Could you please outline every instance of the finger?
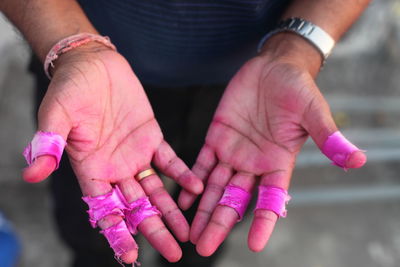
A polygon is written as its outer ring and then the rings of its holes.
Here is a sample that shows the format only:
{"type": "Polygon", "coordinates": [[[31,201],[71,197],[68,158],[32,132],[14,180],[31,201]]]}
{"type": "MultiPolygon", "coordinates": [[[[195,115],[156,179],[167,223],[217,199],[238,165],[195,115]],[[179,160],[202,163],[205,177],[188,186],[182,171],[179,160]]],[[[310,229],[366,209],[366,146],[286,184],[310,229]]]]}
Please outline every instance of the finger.
{"type": "MultiPolygon", "coordinates": [[[[138,230],[142,233],[152,246],[164,256],[167,260],[171,262],[175,262],[179,260],[182,256],[182,252],[178,244],[171,234],[167,229],[159,216],[151,216],[144,219],[138,226],[138,230]]],[[[138,182],[133,179],[129,178],[122,181],[119,184],[121,191],[125,197],[128,202],[131,203],[137,200],[146,196],[145,193],[138,182]]]]}
{"type": "Polygon", "coordinates": [[[202,193],[203,189],[203,183],[196,176],[176,154],[170,146],[170,145],[163,141],[154,156],[153,162],[159,169],[163,173],[169,177],[173,179],[187,191],[196,195],[202,193]]]}
{"type": "Polygon", "coordinates": [[[352,144],[343,136],[338,131],[337,127],[332,117],[328,104],[316,86],[312,85],[314,87],[313,92],[315,92],[314,98],[304,113],[304,121],[302,126],[304,127],[321,150],[334,164],[345,169],[352,168],[360,168],[365,164],[367,159],[365,153],[352,144]]]}
{"type": "MultiPolygon", "coordinates": [[[[136,243],[122,219],[121,215],[110,214],[99,220],[97,224],[102,230],[103,228],[103,233],[107,239],[107,240],[117,256],[124,262],[128,264],[133,263],[137,260],[138,254],[138,247],[136,243]],[[108,231],[111,234],[107,234],[108,231]]],[[[110,184],[106,182],[95,180],[79,180],[81,189],[84,196],[89,196],[93,197],[100,196],[104,195],[110,192],[112,188],[110,184]]]]}
{"type": "Polygon", "coordinates": [[[140,184],[149,198],[152,204],[157,207],[162,214],[167,225],[172,231],[179,241],[184,242],[189,241],[189,225],[187,221],[173,199],[171,197],[165,189],[161,180],[156,174],[154,174],[140,180],[140,184]]]}
{"type": "Polygon", "coordinates": [[[23,178],[26,182],[35,183],[42,181],[48,177],[55,169],[57,164],[56,160],[53,156],[49,156],[45,155],[47,156],[41,156],[36,159],[33,163],[22,171],[22,176],[23,178]]]}
{"type": "MultiPolygon", "coordinates": [[[[218,205],[215,209],[210,220],[208,224],[199,238],[196,247],[198,253],[203,256],[209,256],[213,254],[225,239],[233,227],[239,219],[239,215],[237,211],[231,207],[226,206],[218,205]]],[[[247,192],[252,192],[254,186],[256,182],[256,177],[253,175],[240,173],[236,173],[229,183],[243,189],[247,192]]]]}
{"type": "Polygon", "coordinates": [[[205,191],[201,198],[200,202],[191,226],[190,235],[190,239],[193,244],[197,243],[198,239],[209,222],[211,215],[216,207],[223,194],[224,189],[228,182],[231,178],[233,174],[233,170],[229,165],[220,163],[215,168],[211,174],[208,180],[205,191]]]}
{"type": "MultiPolygon", "coordinates": [[[[271,235],[277,221],[278,215],[273,212],[269,210],[257,209],[254,213],[254,217],[250,229],[248,237],[248,245],[251,250],[255,252],[258,252],[264,249],[271,235]]],[[[262,175],[260,185],[271,186],[275,186],[287,190],[290,182],[291,170],[287,171],[279,171],[262,175]]]]}
{"type": "MultiPolygon", "coordinates": [[[[217,163],[217,159],[212,149],[206,145],[204,145],[200,152],[195,164],[192,168],[193,173],[201,180],[203,184],[204,184],[217,163]]],[[[179,196],[178,201],[178,205],[182,210],[186,210],[190,208],[193,204],[197,197],[197,195],[191,193],[185,190],[182,190],[179,196]]]]}
{"type": "MultiPolygon", "coordinates": [[[[24,155],[27,160],[33,161],[28,167],[23,170],[22,176],[25,181],[34,183],[39,182],[45,179],[57,168],[58,162],[57,158],[49,153],[49,149],[58,153],[57,148],[57,144],[53,142],[45,135],[37,139],[37,135],[43,133],[51,133],[59,135],[64,143],[66,140],[71,128],[71,123],[67,116],[62,110],[59,105],[46,105],[46,100],[44,100],[40,108],[38,122],[39,120],[39,129],[34,138],[36,142],[37,146],[32,146],[32,142],[24,151],[24,155]],[[34,154],[41,155],[36,158],[28,158],[34,154]],[[44,149],[46,151],[39,151],[44,149]]],[[[61,158],[62,148],[59,157],[61,158]]]]}

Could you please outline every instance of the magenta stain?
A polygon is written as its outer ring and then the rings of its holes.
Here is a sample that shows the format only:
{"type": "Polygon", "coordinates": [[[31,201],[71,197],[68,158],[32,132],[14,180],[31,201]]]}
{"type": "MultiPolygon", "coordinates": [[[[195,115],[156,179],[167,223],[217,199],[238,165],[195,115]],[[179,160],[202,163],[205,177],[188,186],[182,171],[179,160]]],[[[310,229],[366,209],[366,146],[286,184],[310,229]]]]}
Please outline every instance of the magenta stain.
{"type": "Polygon", "coordinates": [[[325,142],[323,146],[322,151],[328,158],[332,160],[332,164],[333,164],[347,170],[346,163],[349,158],[353,152],[362,151],[354,145],[343,136],[340,131],[336,131],[336,132],[329,136],[325,142]]]}
{"type": "Polygon", "coordinates": [[[66,142],[63,137],[57,134],[49,132],[38,131],[34,136],[32,140],[24,150],[23,154],[29,166],[39,157],[45,155],[49,155],[55,157],[56,161],[56,170],[59,166],[59,163],[61,159],[63,151],[66,145],[66,142]]]}
{"type": "Polygon", "coordinates": [[[251,194],[242,188],[232,184],[228,184],[225,188],[224,194],[223,195],[218,203],[220,205],[227,206],[233,208],[237,213],[239,217],[238,221],[241,221],[249,203],[251,198],[251,194]]]}
{"type": "Polygon", "coordinates": [[[286,205],[292,197],[289,196],[287,191],[281,188],[273,186],[264,186],[260,185],[259,188],[259,193],[257,202],[255,210],[260,209],[268,210],[272,211],[280,217],[286,217],[287,214],[286,205]]]}

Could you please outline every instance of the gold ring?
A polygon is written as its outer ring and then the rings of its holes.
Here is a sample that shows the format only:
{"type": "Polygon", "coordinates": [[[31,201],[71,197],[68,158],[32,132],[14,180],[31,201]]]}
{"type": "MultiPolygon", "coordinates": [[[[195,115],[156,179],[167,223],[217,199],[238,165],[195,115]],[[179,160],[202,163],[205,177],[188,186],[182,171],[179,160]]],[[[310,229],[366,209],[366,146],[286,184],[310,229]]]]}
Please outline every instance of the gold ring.
{"type": "Polygon", "coordinates": [[[135,177],[138,182],[147,177],[152,175],[156,174],[156,171],[152,168],[148,168],[150,169],[147,169],[143,171],[142,171],[135,176],[135,177]]]}

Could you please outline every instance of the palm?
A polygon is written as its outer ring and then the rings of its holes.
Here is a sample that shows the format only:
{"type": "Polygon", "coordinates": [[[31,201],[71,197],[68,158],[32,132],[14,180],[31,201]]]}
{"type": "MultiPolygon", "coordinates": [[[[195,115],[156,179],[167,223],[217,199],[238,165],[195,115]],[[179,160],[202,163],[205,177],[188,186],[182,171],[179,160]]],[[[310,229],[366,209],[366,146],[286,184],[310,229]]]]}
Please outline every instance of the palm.
{"type": "MultiPolygon", "coordinates": [[[[328,135],[337,130],[330,114],[328,105],[314,83],[313,77],[307,72],[294,64],[261,56],[248,61],[231,80],[221,100],[209,129],[204,146],[201,151],[193,168],[194,172],[208,183],[192,225],[191,232],[191,241],[196,244],[197,251],[204,256],[210,256],[223,241],[239,218],[235,210],[229,207],[218,205],[227,184],[231,184],[251,193],[257,184],[277,186],[284,189],[288,188],[296,156],[310,133],[317,144],[321,148],[328,135]]],[[[268,240],[278,216],[271,211],[258,209],[255,213],[254,221],[249,233],[249,247],[256,252],[262,250],[268,240]]],[[[183,191],[180,199],[181,205],[189,205],[194,198],[183,191]]]]}
{"type": "Polygon", "coordinates": [[[130,177],[139,170],[147,167],[153,155],[163,140],[162,134],[153,114],[151,107],[138,80],[132,75],[129,67],[120,57],[116,57],[113,53],[106,51],[103,56],[95,55],[96,59],[89,62],[82,62],[66,77],[55,76],[52,85],[49,89],[52,104],[60,106],[56,110],[62,111],[69,118],[72,125],[72,129],[68,137],[67,151],[74,169],[79,179],[99,179],[113,182],[130,177]]]}
{"type": "MultiPolygon", "coordinates": [[[[157,207],[162,214],[166,224],[180,241],[187,241],[189,237],[189,225],[175,203],[165,189],[159,177],[153,174],[138,182],[133,178],[140,172],[150,168],[153,164],[164,174],[174,179],[184,188],[195,194],[201,193],[203,186],[201,182],[176,155],[165,141],[144,91],[140,83],[123,57],[112,51],[102,49],[102,51],[87,51],[67,54],[68,56],[57,69],[39,111],[39,130],[57,133],[67,140],[67,152],[84,195],[97,196],[104,195],[112,190],[112,185],[118,185],[127,201],[132,202],[147,195],[153,205],[157,207]]],[[[181,255],[181,249],[158,216],[153,216],[145,219],[139,224],[138,229],[162,255],[170,261],[178,261],[181,255]]],[[[27,181],[37,182],[45,178],[55,169],[55,159],[50,156],[44,156],[39,158],[22,173],[27,181]]],[[[123,260],[128,263],[135,262],[137,255],[137,248],[127,231],[120,233],[124,251],[123,260]]],[[[97,222],[101,228],[106,229],[119,222],[122,218],[109,215],[97,222]]]]}
{"type": "Polygon", "coordinates": [[[294,160],[295,156],[307,138],[307,133],[301,125],[304,112],[310,105],[313,100],[311,93],[306,91],[308,87],[306,83],[312,81],[311,77],[307,79],[299,73],[290,72],[291,68],[282,66],[276,67],[267,67],[257,58],[249,62],[238,72],[227,88],[217,110],[206,139],[206,144],[214,150],[219,160],[232,166],[235,170],[258,175],[279,170],[285,170],[294,160]]]}

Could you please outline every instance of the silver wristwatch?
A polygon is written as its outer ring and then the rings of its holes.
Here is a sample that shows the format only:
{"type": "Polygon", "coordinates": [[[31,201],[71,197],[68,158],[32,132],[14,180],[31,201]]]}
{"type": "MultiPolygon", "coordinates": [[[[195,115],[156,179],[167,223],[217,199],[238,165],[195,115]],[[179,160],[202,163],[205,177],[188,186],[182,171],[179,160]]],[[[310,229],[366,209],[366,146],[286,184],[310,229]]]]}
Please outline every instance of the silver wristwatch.
{"type": "Polygon", "coordinates": [[[316,47],[323,57],[324,62],[330,54],[335,44],[335,42],[333,38],[321,28],[310,22],[300,18],[290,18],[279,23],[277,27],[263,37],[258,46],[258,52],[260,52],[263,46],[268,39],[272,36],[278,33],[287,31],[295,33],[303,37],[309,42],[316,47]]]}

